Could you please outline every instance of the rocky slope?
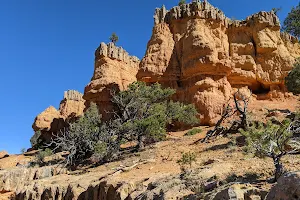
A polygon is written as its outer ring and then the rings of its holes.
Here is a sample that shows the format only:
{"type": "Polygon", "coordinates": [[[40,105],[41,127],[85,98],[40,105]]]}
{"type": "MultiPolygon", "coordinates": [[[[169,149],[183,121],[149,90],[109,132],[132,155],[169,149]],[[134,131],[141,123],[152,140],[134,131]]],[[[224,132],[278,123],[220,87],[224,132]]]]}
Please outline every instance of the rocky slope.
{"type": "MultiPolygon", "coordinates": [[[[233,143],[240,135],[234,135],[229,138],[219,138],[208,143],[194,143],[203,137],[208,128],[202,127],[203,133],[192,136],[183,136],[187,131],[169,133],[167,140],[155,144],[144,151],[126,156],[120,160],[95,167],[85,167],[72,172],[58,166],[30,167],[27,163],[34,159],[28,155],[20,165],[11,167],[6,165],[12,157],[0,158],[0,166],[5,166],[0,172],[0,200],[6,200],[10,199],[29,200],[48,199],[59,200],[63,199],[68,200],[96,200],[100,199],[123,200],[177,199],[181,198],[190,199],[212,199],[216,200],[225,199],[258,200],[267,197],[271,199],[276,195],[286,200],[298,194],[297,188],[300,179],[299,173],[286,174],[272,190],[273,184],[269,184],[266,180],[272,176],[274,168],[272,160],[253,157],[244,153],[243,148],[233,143]],[[183,152],[195,152],[197,161],[183,174],[177,162],[181,157],[183,152]],[[285,190],[279,190],[283,184],[285,190]],[[7,197],[14,194],[13,198],[7,197]]],[[[296,100],[289,103],[274,100],[265,102],[253,101],[249,108],[251,112],[263,115],[266,111],[274,108],[296,110],[296,100]],[[262,109],[263,104],[266,108],[262,109]]],[[[300,170],[300,157],[295,155],[288,155],[283,159],[283,163],[287,170],[292,171],[300,170]]]]}
{"type": "Polygon", "coordinates": [[[284,78],[291,69],[296,57],[300,57],[300,46],[297,39],[287,34],[280,34],[280,23],[278,17],[272,12],[259,12],[242,21],[233,21],[226,17],[223,12],[207,2],[194,3],[177,6],[169,10],[164,7],[155,10],[155,25],[153,29],[153,33],[148,45],[145,57],[141,61],[137,79],[151,83],[159,82],[166,86],[177,89],[176,99],[188,103],[194,103],[200,112],[202,124],[214,124],[222,111],[223,105],[229,98],[233,88],[247,87],[255,93],[267,93],[271,91],[266,97],[278,97],[278,91],[285,92],[284,78]]]}
{"type": "Polygon", "coordinates": [[[52,106],[48,107],[46,110],[41,113],[36,117],[32,127],[34,131],[41,131],[42,134],[40,138],[41,139],[47,142],[49,142],[51,138],[53,133],[57,133],[60,130],[65,127],[66,123],[65,122],[72,119],[82,115],[85,107],[85,102],[82,97],[83,95],[77,91],[73,90],[69,90],[64,92],[64,97],[60,104],[59,110],[52,106]]]}
{"type": "MultiPolygon", "coordinates": [[[[239,89],[249,95],[254,92],[250,110],[257,114],[265,114],[264,107],[271,109],[287,109],[294,110],[297,103],[296,98],[291,98],[287,101],[277,101],[276,98],[290,97],[284,86],[284,78],[292,68],[295,58],[300,57],[300,46],[297,39],[287,34],[280,33],[280,25],[278,17],[272,12],[259,12],[241,21],[231,20],[222,12],[205,1],[177,6],[168,10],[164,7],[155,10],[153,32],[144,57],[141,61],[113,43],[101,43],[95,53],[94,73],[90,83],[85,88],[84,95],[74,91],[66,91],[58,110],[51,106],[37,116],[33,125],[34,131],[41,130],[43,140],[49,141],[53,133],[66,126],[66,121],[74,119],[83,114],[84,110],[92,102],[96,102],[104,120],[111,118],[110,112],[113,108],[110,98],[112,92],[125,90],[130,83],[138,80],[150,83],[159,82],[164,86],[176,89],[175,100],[187,103],[194,103],[200,113],[201,124],[212,125],[218,120],[223,107],[235,90],[239,89]]],[[[206,144],[197,145],[193,142],[204,136],[201,134],[190,137],[183,137],[184,132],[170,133],[167,141],[158,143],[143,152],[129,156],[120,161],[109,163],[98,167],[84,169],[74,172],[63,170],[59,173],[52,167],[24,169],[25,164],[15,168],[21,162],[22,156],[4,158],[0,159],[0,180],[0,200],[3,196],[14,194],[16,199],[89,199],[174,199],[178,198],[201,199],[263,199],[273,185],[267,183],[266,179],[273,173],[272,161],[245,157],[241,147],[235,146],[226,138],[206,144]],[[180,175],[180,168],[176,162],[180,157],[182,152],[194,151],[197,155],[197,161],[191,170],[190,176],[185,178],[180,175]],[[234,172],[240,179],[232,181],[239,183],[225,184],[227,179],[234,172]],[[261,182],[253,181],[249,175],[258,175],[261,182]],[[202,189],[204,184],[205,196],[200,197],[196,194],[202,189]],[[14,166],[8,167],[11,162],[14,166]],[[13,162],[8,159],[15,159],[13,162]]],[[[283,162],[291,172],[299,169],[300,158],[288,156],[283,162]]],[[[278,192],[276,187],[267,195],[270,199],[278,192]]],[[[293,180],[299,180],[298,174],[287,176],[293,180]]],[[[25,157],[26,163],[34,159],[25,157]]],[[[290,194],[282,193],[281,198],[290,194]]],[[[208,127],[201,127],[206,131],[208,127]]],[[[287,182],[281,180],[279,184],[287,182]]],[[[289,183],[287,191],[291,188],[289,183]]]]}

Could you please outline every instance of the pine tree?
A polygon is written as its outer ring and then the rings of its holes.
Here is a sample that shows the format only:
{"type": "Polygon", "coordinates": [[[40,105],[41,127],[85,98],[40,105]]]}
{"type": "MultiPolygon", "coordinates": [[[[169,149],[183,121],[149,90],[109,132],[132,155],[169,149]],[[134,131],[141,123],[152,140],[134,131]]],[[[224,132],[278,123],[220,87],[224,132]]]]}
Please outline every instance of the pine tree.
{"type": "Polygon", "coordinates": [[[118,42],[119,38],[116,34],[117,33],[112,33],[112,34],[109,39],[112,43],[116,44],[118,42]]]}
{"type": "Polygon", "coordinates": [[[287,32],[299,38],[300,36],[300,2],[299,5],[295,7],[293,7],[291,11],[288,15],[284,22],[284,26],[283,29],[287,32]]]}

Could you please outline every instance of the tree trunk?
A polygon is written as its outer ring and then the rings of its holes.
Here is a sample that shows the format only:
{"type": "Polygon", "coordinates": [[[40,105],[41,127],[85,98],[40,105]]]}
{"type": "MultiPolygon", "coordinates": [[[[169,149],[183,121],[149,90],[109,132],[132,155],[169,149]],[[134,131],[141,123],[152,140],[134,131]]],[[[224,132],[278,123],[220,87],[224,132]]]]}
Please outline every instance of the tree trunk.
{"type": "Polygon", "coordinates": [[[280,160],[281,160],[281,156],[275,156],[277,157],[273,157],[273,160],[275,168],[275,182],[279,181],[278,180],[284,172],[284,169],[282,164],[280,160]]]}
{"type": "Polygon", "coordinates": [[[138,146],[138,151],[140,151],[144,149],[145,147],[144,143],[145,141],[145,136],[139,135],[138,138],[138,144],[137,148],[138,146]]]}

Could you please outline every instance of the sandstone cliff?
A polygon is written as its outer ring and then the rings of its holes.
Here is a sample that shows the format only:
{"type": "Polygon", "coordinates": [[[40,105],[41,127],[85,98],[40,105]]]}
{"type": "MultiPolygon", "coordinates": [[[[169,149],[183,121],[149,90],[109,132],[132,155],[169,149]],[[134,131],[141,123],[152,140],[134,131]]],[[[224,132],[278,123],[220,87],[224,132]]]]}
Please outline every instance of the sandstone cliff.
{"type": "Polygon", "coordinates": [[[242,21],[233,21],[226,17],[224,13],[207,2],[195,2],[180,6],[176,6],[169,10],[164,7],[155,10],[153,33],[148,45],[145,57],[141,61],[139,70],[137,74],[137,79],[151,83],[159,82],[165,86],[174,88],[178,91],[175,99],[183,102],[195,104],[201,115],[200,119],[202,124],[214,124],[222,111],[223,106],[229,98],[234,88],[247,87],[255,93],[269,93],[268,97],[277,96],[275,90],[285,92],[284,78],[291,69],[296,57],[300,57],[300,46],[297,39],[287,34],[280,34],[280,23],[278,17],[272,12],[259,12],[242,21]]]}
{"type": "Polygon", "coordinates": [[[57,132],[66,126],[66,122],[83,114],[83,111],[85,107],[84,102],[85,104],[85,102],[82,97],[83,95],[77,91],[73,90],[69,90],[65,92],[64,93],[64,98],[61,102],[60,105],[59,110],[52,106],[48,107],[46,110],[41,113],[36,117],[32,127],[34,131],[41,131],[42,134],[40,138],[46,141],[49,141],[52,136],[52,134],[57,132]]]}
{"type": "Polygon", "coordinates": [[[94,73],[90,83],[86,86],[83,98],[86,100],[87,107],[91,102],[95,102],[98,106],[103,119],[108,119],[110,116],[109,111],[111,111],[113,106],[110,101],[111,92],[114,91],[118,92],[118,91],[126,89],[128,85],[136,80],[136,74],[138,70],[140,60],[134,56],[130,56],[122,47],[118,47],[113,43],[101,43],[95,53],[95,60],[94,73]]]}

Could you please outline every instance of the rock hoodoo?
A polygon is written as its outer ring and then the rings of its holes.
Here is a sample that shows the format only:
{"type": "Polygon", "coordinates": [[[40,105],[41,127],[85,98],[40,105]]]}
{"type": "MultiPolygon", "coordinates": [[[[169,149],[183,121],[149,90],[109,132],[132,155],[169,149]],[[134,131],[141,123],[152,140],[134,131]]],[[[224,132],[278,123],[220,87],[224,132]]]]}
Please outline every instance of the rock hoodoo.
{"type": "MultiPolygon", "coordinates": [[[[129,55],[122,47],[118,47],[113,43],[101,43],[95,52],[94,72],[90,83],[86,86],[83,97],[87,108],[91,102],[96,102],[103,119],[107,121],[111,116],[110,111],[114,108],[110,100],[112,91],[121,91],[126,89],[129,84],[137,80],[149,83],[160,82],[163,86],[177,89],[173,99],[186,103],[194,103],[200,113],[201,123],[205,125],[213,125],[219,118],[224,106],[234,91],[241,87],[250,94],[249,89],[256,95],[258,99],[287,97],[291,94],[286,93],[284,79],[293,66],[296,57],[300,57],[300,47],[298,39],[286,33],[280,33],[280,21],[274,12],[259,12],[241,21],[228,19],[221,10],[204,1],[176,6],[168,10],[164,7],[155,9],[153,32],[144,57],[141,61],[136,57],[129,55]]],[[[59,118],[61,114],[64,119],[72,113],[75,106],[75,113],[82,113],[82,98],[70,94],[73,102],[72,106],[68,106],[64,100],[61,104],[59,112],[53,108],[49,108],[38,118],[33,126],[35,130],[45,128],[49,131],[50,124],[54,118],[59,118]]]]}
{"type": "Polygon", "coordinates": [[[139,70],[136,79],[151,83],[159,82],[165,86],[177,89],[176,100],[188,103],[194,103],[201,114],[201,123],[211,125],[215,123],[222,111],[223,106],[229,98],[234,88],[247,87],[255,93],[271,93],[266,97],[276,97],[276,91],[285,91],[284,78],[292,68],[295,58],[300,56],[300,46],[297,39],[287,34],[280,34],[280,23],[278,17],[272,12],[260,12],[249,17],[244,21],[231,20],[224,15],[224,13],[207,2],[195,2],[175,7],[168,11],[165,7],[155,10],[153,33],[148,45],[145,57],[141,61],[139,70]]]}
{"type": "Polygon", "coordinates": [[[83,98],[86,100],[87,107],[91,102],[95,102],[98,106],[103,119],[108,119],[110,116],[109,112],[113,106],[110,100],[112,90],[113,91],[118,91],[126,89],[128,85],[136,80],[136,76],[139,66],[140,62],[138,58],[134,56],[130,56],[122,47],[118,47],[113,43],[101,43],[95,53],[95,60],[94,73],[90,83],[86,86],[83,98]]]}
{"type": "Polygon", "coordinates": [[[32,127],[34,131],[41,131],[42,135],[41,134],[41,139],[48,141],[52,138],[52,134],[57,132],[66,126],[66,121],[69,121],[83,114],[83,113],[85,106],[84,104],[85,102],[82,97],[83,95],[77,91],[73,90],[69,90],[65,92],[64,93],[64,98],[61,102],[60,105],[59,110],[52,106],[48,107],[46,110],[41,113],[36,117],[32,127]]]}

